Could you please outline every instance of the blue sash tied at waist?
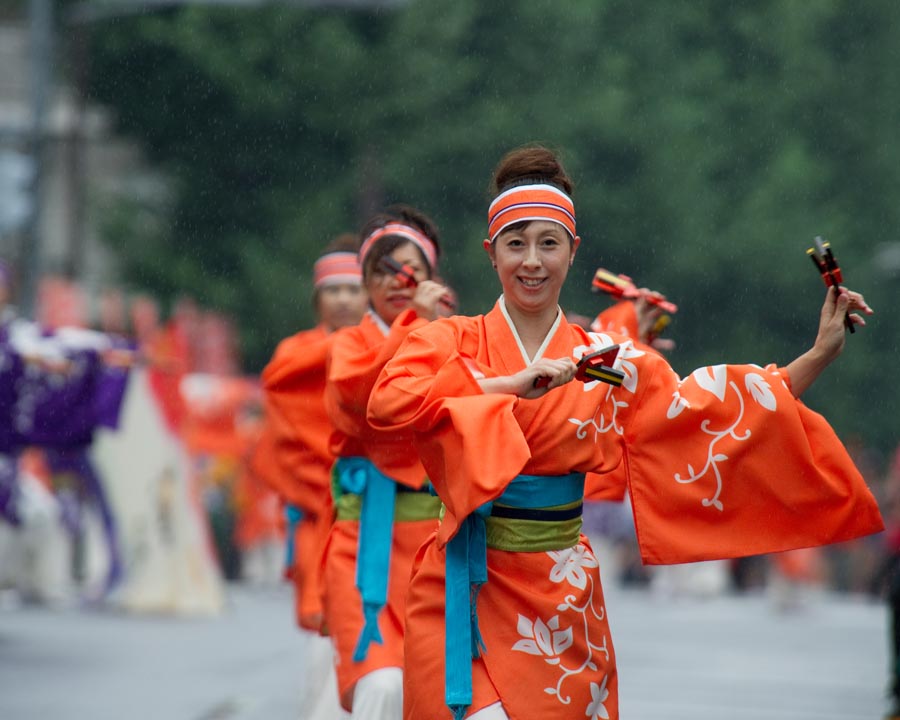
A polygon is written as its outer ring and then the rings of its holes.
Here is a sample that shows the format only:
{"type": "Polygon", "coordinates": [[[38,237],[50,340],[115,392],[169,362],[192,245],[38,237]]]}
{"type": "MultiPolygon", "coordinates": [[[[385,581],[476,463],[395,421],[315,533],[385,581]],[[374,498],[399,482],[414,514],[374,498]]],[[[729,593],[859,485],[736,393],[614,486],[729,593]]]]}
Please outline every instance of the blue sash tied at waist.
{"type": "MultiPolygon", "coordinates": [[[[486,649],[478,627],[477,608],[477,595],[487,578],[487,547],[485,519],[492,514],[493,501],[481,506],[463,521],[457,533],[447,544],[445,551],[445,700],[455,720],[461,720],[472,701],[472,659],[480,656],[486,649]]],[[[584,473],[573,473],[563,476],[518,475],[495,502],[512,508],[535,509],[564,505],[581,500],[584,494],[584,473]]]]}
{"type": "Polygon", "coordinates": [[[297,525],[301,522],[304,517],[303,510],[297,506],[288,504],[284,507],[285,518],[287,522],[287,528],[285,565],[286,573],[289,573],[293,567],[295,554],[295,537],[297,525]]]}

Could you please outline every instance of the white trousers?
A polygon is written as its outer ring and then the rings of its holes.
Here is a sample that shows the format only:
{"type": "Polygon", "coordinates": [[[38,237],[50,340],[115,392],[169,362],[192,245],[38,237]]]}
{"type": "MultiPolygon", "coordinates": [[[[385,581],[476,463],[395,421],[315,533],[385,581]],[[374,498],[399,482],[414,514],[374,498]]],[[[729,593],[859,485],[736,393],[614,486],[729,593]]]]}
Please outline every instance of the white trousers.
{"type": "Polygon", "coordinates": [[[509,720],[508,716],[499,701],[476,712],[468,717],[468,720],[509,720]]]}
{"type": "Polygon", "coordinates": [[[373,671],[359,679],[354,690],[352,720],[402,720],[403,699],[402,686],[402,670],[396,666],[373,671]]]}
{"type": "Polygon", "coordinates": [[[241,569],[242,579],[251,586],[260,587],[277,587],[283,582],[284,550],[284,541],[279,538],[262,540],[247,548],[242,552],[241,561],[241,569]]]}
{"type": "Polygon", "coordinates": [[[330,640],[313,632],[301,631],[305,647],[304,671],[300,705],[301,709],[300,720],[343,720],[350,717],[340,706],[334,663],[333,647],[330,640]]]}
{"type": "MultiPolygon", "coordinates": [[[[352,720],[402,720],[402,672],[400,668],[383,668],[363,676],[357,683],[354,693],[352,720]]],[[[469,716],[467,720],[510,720],[499,701],[469,716]]]]}

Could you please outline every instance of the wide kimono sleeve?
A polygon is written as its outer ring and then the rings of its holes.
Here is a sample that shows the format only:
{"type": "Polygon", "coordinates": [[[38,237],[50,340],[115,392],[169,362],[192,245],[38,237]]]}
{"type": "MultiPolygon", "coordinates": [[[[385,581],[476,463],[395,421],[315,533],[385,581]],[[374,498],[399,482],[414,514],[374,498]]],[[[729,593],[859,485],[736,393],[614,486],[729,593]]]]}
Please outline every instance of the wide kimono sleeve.
{"type": "Polygon", "coordinates": [[[282,501],[289,504],[298,505],[302,497],[290,481],[290,474],[278,457],[276,432],[268,418],[264,422],[258,439],[251,451],[249,458],[249,466],[254,475],[278,495],[282,501]]]}
{"type": "Polygon", "coordinates": [[[281,342],[262,374],[265,402],[266,421],[259,445],[277,456],[277,465],[270,466],[264,475],[271,486],[289,503],[313,511],[321,504],[320,496],[329,491],[330,470],[333,459],[328,448],[331,427],[324,407],[325,367],[331,336],[320,328],[299,333],[281,342]]]}
{"type": "Polygon", "coordinates": [[[272,358],[263,371],[261,378],[265,392],[272,395],[289,394],[306,390],[312,377],[316,375],[323,376],[330,343],[330,336],[322,330],[317,329],[298,333],[282,341],[278,346],[272,358]]]}
{"type": "Polygon", "coordinates": [[[627,491],[627,477],[625,463],[620,463],[616,468],[608,472],[600,474],[596,473],[586,473],[584,498],[588,501],[623,502],[627,491]]]}
{"type": "Polygon", "coordinates": [[[883,523],[875,500],[836,434],[825,419],[791,395],[788,372],[775,366],[721,365],[699,369],[683,380],[658,356],[627,347],[621,357],[629,380],[617,392],[625,443],[624,467],[631,495],[638,540],[645,564],[675,563],[767,553],[840,542],[883,530],[883,523]]]}
{"type": "Polygon", "coordinates": [[[497,374],[460,349],[462,331],[466,324],[476,323],[473,319],[452,318],[437,321],[411,335],[384,368],[369,399],[368,418],[374,426],[386,429],[408,429],[413,431],[417,450],[430,479],[445,506],[445,513],[436,538],[442,547],[457,531],[461,522],[478,507],[502,494],[504,488],[523,468],[531,456],[527,441],[513,414],[518,398],[508,394],[483,393],[477,381],[478,377],[493,377],[497,374]]]}
{"type": "Polygon", "coordinates": [[[426,325],[427,321],[418,317],[414,311],[407,309],[396,318],[383,342],[372,343],[366,341],[361,332],[363,325],[336,333],[328,364],[328,377],[325,396],[328,412],[336,429],[352,437],[363,437],[368,431],[368,423],[366,419],[366,408],[370,393],[382,369],[411,331],[426,325]]]}

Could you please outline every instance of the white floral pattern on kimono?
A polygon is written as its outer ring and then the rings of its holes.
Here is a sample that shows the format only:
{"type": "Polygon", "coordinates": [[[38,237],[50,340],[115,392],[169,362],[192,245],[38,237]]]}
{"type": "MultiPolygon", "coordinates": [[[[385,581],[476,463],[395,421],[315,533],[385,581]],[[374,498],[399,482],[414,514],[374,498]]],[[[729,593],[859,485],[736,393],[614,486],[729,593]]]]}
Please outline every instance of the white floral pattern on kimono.
{"type": "MultiPolygon", "coordinates": [[[[597,629],[591,619],[604,621],[606,612],[604,606],[595,607],[594,599],[595,591],[593,575],[585,570],[599,568],[598,561],[587,547],[580,544],[570,548],[546,553],[554,562],[549,574],[549,581],[559,585],[564,594],[556,608],[559,613],[545,620],[539,617],[532,619],[518,613],[517,630],[521,638],[513,645],[512,650],[541,657],[547,664],[558,666],[560,673],[556,686],[543,688],[545,693],[556,696],[561,704],[567,705],[572,701],[564,687],[567,679],[587,671],[600,672],[594,654],[602,654],[606,662],[610,662],[609,641],[605,634],[599,639],[590,637],[591,629],[597,629]],[[574,632],[584,632],[584,646],[574,643],[574,632]],[[581,647],[587,647],[587,654],[583,657],[569,657],[581,647]],[[578,589],[578,593],[571,592],[571,588],[578,589]],[[572,624],[562,626],[566,620],[572,624]]],[[[609,694],[606,688],[608,676],[604,675],[598,682],[591,682],[591,699],[584,714],[591,718],[610,718],[604,704],[609,694]]]]}

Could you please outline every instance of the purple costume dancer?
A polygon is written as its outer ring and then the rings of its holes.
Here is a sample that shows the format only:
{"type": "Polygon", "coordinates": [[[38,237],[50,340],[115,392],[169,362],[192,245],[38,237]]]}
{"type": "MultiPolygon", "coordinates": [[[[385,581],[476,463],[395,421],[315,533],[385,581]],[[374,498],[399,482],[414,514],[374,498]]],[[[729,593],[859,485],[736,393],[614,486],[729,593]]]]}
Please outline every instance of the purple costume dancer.
{"type": "MultiPolygon", "coordinates": [[[[35,371],[27,369],[18,389],[13,420],[21,444],[42,447],[53,474],[69,473],[79,481],[81,496],[95,505],[101,517],[109,556],[109,567],[103,590],[106,595],[122,577],[122,564],[115,519],[101,481],[90,460],[88,453],[96,427],[103,426],[116,429],[128,375],[127,369],[106,365],[96,344],[99,339],[108,344],[109,339],[96,333],[66,329],[44,340],[66,360],[62,372],[46,368],[35,371]],[[89,339],[94,346],[85,346],[84,339],[89,339]]],[[[62,496],[63,520],[75,535],[80,531],[81,521],[80,504],[62,496]]]]}
{"type": "Polygon", "coordinates": [[[18,499],[19,491],[17,481],[18,455],[19,449],[12,421],[16,399],[16,388],[22,373],[22,359],[9,347],[6,326],[0,324],[0,518],[16,526],[21,524],[18,508],[18,499]]]}
{"type": "Polygon", "coordinates": [[[13,416],[18,382],[22,374],[23,366],[21,357],[13,350],[9,343],[9,327],[15,315],[7,305],[11,284],[11,276],[9,268],[5,262],[0,259],[0,519],[16,526],[21,524],[18,506],[19,490],[17,480],[18,462],[17,458],[19,450],[16,443],[16,434],[13,428],[13,416]]]}

